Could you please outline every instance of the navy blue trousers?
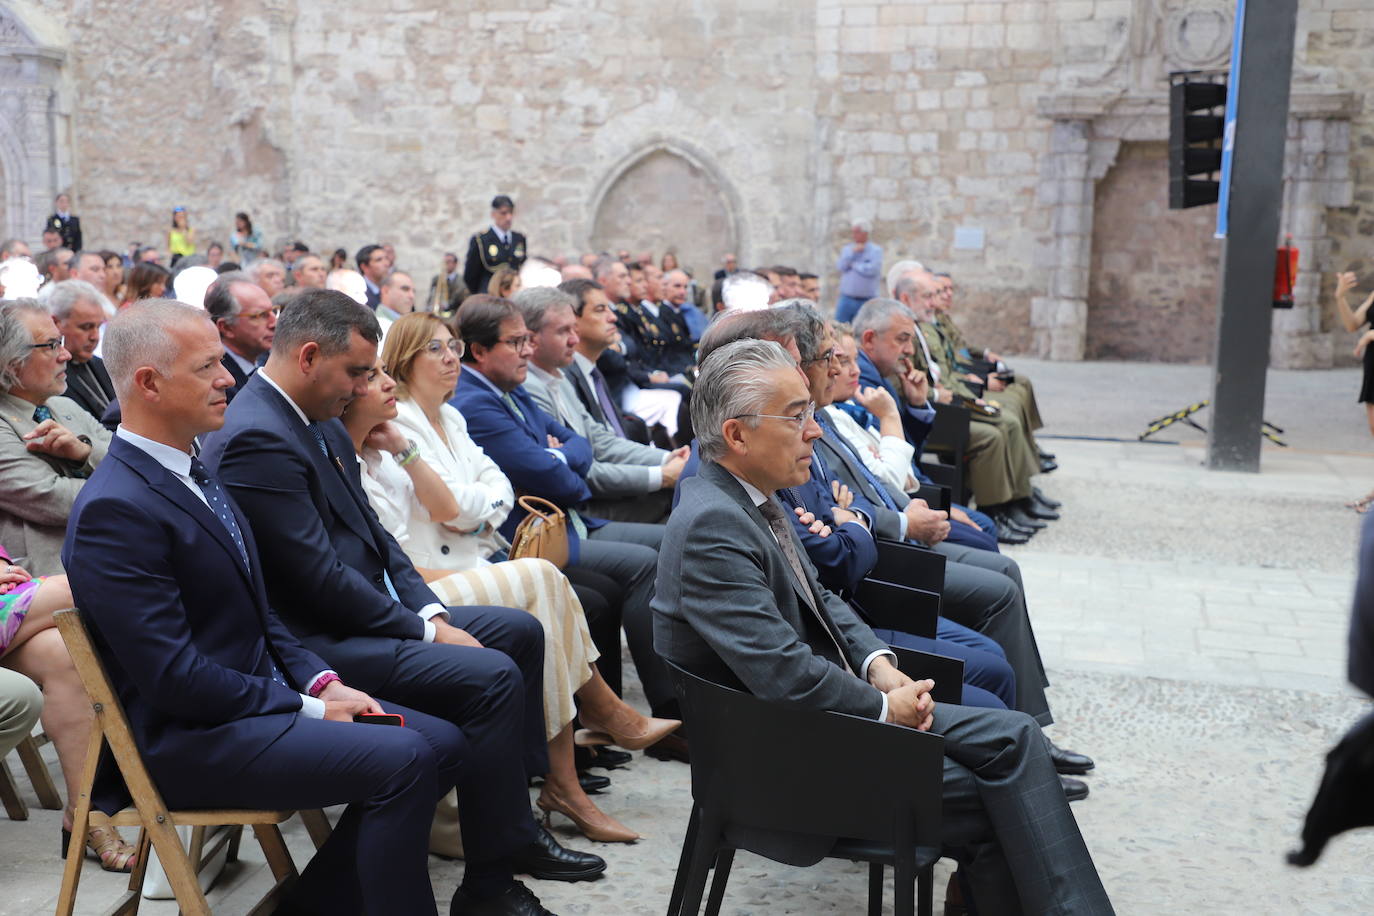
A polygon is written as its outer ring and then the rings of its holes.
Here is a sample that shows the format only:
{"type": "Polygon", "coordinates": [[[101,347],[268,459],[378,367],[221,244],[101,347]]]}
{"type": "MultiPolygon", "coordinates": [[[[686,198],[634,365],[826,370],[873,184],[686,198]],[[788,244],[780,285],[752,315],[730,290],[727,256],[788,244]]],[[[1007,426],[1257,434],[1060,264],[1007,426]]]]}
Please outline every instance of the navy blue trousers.
{"type": "Polygon", "coordinates": [[[964,683],[962,691],[962,705],[1000,709],[1010,708],[1014,705],[1016,678],[1002,650],[996,642],[966,627],[941,617],[938,622],[936,638],[921,637],[895,630],[875,629],[874,634],[891,645],[962,659],[964,663],[964,683]]]}

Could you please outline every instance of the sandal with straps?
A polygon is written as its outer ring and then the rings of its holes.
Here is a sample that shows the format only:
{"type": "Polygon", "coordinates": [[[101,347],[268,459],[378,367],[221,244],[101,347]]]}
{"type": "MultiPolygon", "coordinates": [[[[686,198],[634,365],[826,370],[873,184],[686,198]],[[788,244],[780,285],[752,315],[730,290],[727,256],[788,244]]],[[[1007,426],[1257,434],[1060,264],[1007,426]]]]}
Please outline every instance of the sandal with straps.
{"type": "MultiPolygon", "coordinates": [[[[88,829],[86,846],[88,852],[93,853],[99,860],[103,870],[115,872],[131,872],[137,861],[137,849],[125,841],[114,827],[94,826],[88,829]]],[[[71,838],[70,830],[62,828],[62,857],[66,857],[71,838]]]]}

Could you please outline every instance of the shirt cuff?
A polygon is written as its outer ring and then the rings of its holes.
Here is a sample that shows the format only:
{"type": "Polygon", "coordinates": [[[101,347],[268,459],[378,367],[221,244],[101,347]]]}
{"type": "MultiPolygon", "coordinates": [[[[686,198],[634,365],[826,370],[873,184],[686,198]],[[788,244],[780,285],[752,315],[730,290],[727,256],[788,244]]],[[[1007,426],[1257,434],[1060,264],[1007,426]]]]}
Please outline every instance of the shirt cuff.
{"type": "Polygon", "coordinates": [[[424,633],[423,631],[422,641],[428,643],[434,643],[437,636],[437,629],[434,623],[429,620],[424,620],[423,623],[424,633]]]}
{"type": "Polygon", "coordinates": [[[326,706],[325,702],[317,698],[309,696],[305,694],[300,694],[301,700],[301,714],[308,718],[317,719],[323,719],[325,716],[326,706]]]}
{"type": "Polygon", "coordinates": [[[428,621],[435,616],[442,615],[442,619],[446,622],[450,619],[449,614],[445,606],[437,602],[432,602],[420,609],[418,613],[421,618],[428,621]]]}
{"type": "Polygon", "coordinates": [[[886,694],[880,692],[882,705],[877,721],[882,722],[888,722],[889,703],[886,694]]]}
{"type": "Polygon", "coordinates": [[[646,467],[647,475],[647,482],[649,493],[661,489],[663,480],[662,467],[646,467]]]}
{"type": "Polygon", "coordinates": [[[550,448],[546,448],[545,451],[549,453],[561,461],[566,465],[568,465],[568,460],[561,450],[550,448]]]}
{"type": "Polygon", "coordinates": [[[869,669],[873,661],[880,657],[887,657],[894,667],[897,667],[897,659],[896,654],[887,649],[878,649],[867,656],[861,666],[860,675],[865,682],[867,682],[869,669]]]}
{"type": "Polygon", "coordinates": [[[897,511],[899,526],[899,540],[906,540],[908,524],[908,519],[904,512],[897,511]]]}

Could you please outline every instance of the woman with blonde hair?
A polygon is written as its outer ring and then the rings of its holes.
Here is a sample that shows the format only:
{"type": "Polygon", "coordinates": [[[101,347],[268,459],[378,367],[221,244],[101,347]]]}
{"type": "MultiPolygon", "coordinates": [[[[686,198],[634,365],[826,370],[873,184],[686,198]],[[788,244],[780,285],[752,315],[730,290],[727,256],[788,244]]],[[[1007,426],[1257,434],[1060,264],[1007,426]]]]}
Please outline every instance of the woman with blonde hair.
{"type": "Polygon", "coordinates": [[[493,272],[489,282],[489,294],[501,298],[511,298],[523,288],[519,272],[507,265],[502,265],[493,272]]]}
{"type": "Polygon", "coordinates": [[[545,715],[551,767],[537,803],[543,811],[564,813],[592,840],[629,842],[640,836],[600,811],[580,787],[573,757],[574,694],[581,701],[583,722],[630,750],[647,747],[678,728],[679,721],[644,717],[615,696],[593,664],[598,654],[587,627],[584,612],[570,583],[551,563],[533,558],[499,562],[508,546],[497,530],[514,504],[510,481],[468,436],[461,414],[445,403],[457,384],[461,346],[440,319],[430,313],[413,313],[396,320],[387,336],[381,364],[396,369],[396,382],[379,366],[374,370],[367,394],[351,402],[343,416],[362,464],[364,486],[375,511],[443,603],[457,605],[493,603],[525,609],[539,619],[545,630],[545,715]]]}

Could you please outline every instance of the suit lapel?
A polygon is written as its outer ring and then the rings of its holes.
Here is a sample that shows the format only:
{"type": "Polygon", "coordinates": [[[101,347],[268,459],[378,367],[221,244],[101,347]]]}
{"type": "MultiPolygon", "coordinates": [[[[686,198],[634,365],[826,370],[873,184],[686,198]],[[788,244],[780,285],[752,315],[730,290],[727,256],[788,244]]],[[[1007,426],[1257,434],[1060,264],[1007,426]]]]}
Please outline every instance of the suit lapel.
{"type": "MultiPolygon", "coordinates": [[[[866,499],[876,506],[885,507],[886,502],[882,495],[875,492],[863,470],[855,466],[855,457],[846,444],[840,441],[840,435],[827,417],[821,423],[824,435],[817,443],[827,450],[831,455],[843,465],[866,499]]],[[[821,417],[818,410],[817,416],[821,417]]]]}
{"type": "Polygon", "coordinates": [[[564,370],[565,376],[570,379],[580,399],[590,415],[602,422],[608,422],[604,415],[594,391],[591,388],[590,383],[575,362],[564,370]]]}

